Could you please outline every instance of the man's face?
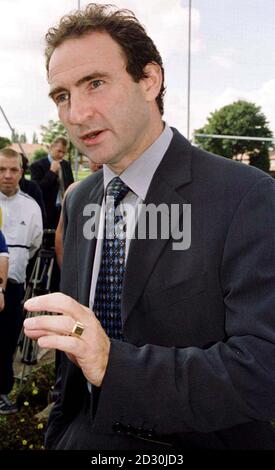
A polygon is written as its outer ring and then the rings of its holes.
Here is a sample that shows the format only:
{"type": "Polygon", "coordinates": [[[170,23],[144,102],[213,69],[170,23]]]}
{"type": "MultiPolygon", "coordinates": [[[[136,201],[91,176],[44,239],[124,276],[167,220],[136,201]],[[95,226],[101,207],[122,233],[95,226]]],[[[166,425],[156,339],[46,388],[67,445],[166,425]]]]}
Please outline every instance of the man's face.
{"type": "Polygon", "coordinates": [[[60,119],[69,132],[70,138],[81,152],[98,164],[108,163],[118,173],[124,169],[144,151],[151,143],[150,105],[147,94],[145,79],[136,84],[126,70],[126,61],[120,46],[107,34],[103,32],[95,32],[79,38],[66,40],[54,50],[49,66],[49,74],[50,94],[57,106],[60,119]]]}
{"type": "Polygon", "coordinates": [[[17,192],[22,174],[22,169],[20,165],[19,161],[16,157],[14,158],[8,158],[0,154],[0,191],[9,197],[13,195],[17,192]]]}
{"type": "Polygon", "coordinates": [[[67,148],[62,143],[58,143],[53,145],[52,145],[50,149],[50,153],[53,159],[57,161],[61,161],[64,157],[66,153],[67,148]]]}

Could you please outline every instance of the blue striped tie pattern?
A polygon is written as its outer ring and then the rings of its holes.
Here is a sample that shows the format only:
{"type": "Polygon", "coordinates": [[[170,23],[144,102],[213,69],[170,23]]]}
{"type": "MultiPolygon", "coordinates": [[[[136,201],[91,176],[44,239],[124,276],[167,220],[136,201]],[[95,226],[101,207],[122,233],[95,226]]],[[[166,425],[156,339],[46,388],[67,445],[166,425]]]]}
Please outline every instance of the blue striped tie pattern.
{"type": "Polygon", "coordinates": [[[109,184],[106,191],[105,229],[104,233],[103,248],[100,268],[97,281],[93,310],[105,331],[109,337],[114,339],[123,340],[121,318],[121,299],[122,285],[125,269],[125,226],[123,216],[117,207],[120,202],[129,191],[128,186],[124,184],[119,177],[115,177],[109,184]]]}

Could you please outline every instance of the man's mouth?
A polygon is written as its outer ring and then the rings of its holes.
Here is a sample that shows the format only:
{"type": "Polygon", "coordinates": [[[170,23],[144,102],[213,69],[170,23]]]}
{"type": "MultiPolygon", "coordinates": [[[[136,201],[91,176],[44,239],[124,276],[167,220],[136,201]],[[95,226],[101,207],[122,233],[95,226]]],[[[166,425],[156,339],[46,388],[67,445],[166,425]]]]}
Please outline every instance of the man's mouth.
{"type": "Polygon", "coordinates": [[[96,139],[101,133],[102,135],[103,130],[95,130],[97,131],[92,131],[81,136],[80,139],[85,142],[89,142],[96,139]]]}

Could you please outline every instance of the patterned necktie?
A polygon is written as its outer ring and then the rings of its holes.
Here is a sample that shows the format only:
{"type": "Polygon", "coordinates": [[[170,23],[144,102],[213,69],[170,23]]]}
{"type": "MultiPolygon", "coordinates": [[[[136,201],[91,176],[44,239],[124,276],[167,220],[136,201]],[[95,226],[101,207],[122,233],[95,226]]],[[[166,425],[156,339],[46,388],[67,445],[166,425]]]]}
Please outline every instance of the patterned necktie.
{"type": "Polygon", "coordinates": [[[125,269],[125,228],[123,217],[119,210],[118,206],[120,202],[128,192],[129,188],[122,181],[119,177],[115,177],[109,184],[107,188],[106,195],[105,228],[101,263],[97,281],[93,310],[107,334],[111,338],[123,340],[121,318],[121,299],[122,285],[125,269]]]}

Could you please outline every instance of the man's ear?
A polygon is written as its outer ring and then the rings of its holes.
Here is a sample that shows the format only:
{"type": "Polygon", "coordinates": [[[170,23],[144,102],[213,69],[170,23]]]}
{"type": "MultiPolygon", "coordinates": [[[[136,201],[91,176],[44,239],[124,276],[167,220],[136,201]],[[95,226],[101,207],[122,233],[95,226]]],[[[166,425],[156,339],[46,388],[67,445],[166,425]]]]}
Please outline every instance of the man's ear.
{"type": "Polygon", "coordinates": [[[157,63],[152,62],[147,64],[144,69],[144,74],[145,72],[146,77],[142,79],[143,85],[143,87],[147,101],[154,101],[157,97],[159,94],[162,85],[163,79],[161,68],[157,63]]]}

